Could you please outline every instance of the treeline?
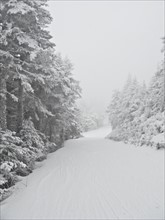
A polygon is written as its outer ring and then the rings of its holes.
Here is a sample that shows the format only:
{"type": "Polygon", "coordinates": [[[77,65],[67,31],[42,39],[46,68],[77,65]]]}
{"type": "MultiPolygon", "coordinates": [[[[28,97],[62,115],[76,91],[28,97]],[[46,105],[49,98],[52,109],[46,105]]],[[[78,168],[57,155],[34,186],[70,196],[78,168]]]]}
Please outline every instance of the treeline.
{"type": "Polygon", "coordinates": [[[78,123],[79,111],[76,107],[76,101],[80,96],[81,90],[77,81],[73,78],[72,73],[73,67],[71,63],[68,59],[63,59],[60,54],[55,54],[55,44],[50,41],[52,37],[47,30],[48,25],[51,23],[52,19],[49,13],[46,9],[47,4],[47,0],[1,0],[0,7],[0,154],[1,160],[0,165],[1,171],[0,192],[14,184],[17,175],[25,176],[33,170],[34,161],[44,159],[47,153],[54,151],[63,145],[64,140],[80,136],[80,128],[78,123]]]}
{"type": "Polygon", "coordinates": [[[82,132],[86,132],[92,130],[102,127],[104,125],[105,117],[102,113],[97,113],[99,112],[94,111],[94,109],[89,106],[90,105],[81,100],[82,101],[78,103],[78,107],[80,111],[79,118],[79,123],[82,132]]]}
{"type": "Polygon", "coordinates": [[[165,87],[165,83],[164,60],[159,68],[152,78],[148,86],[146,86],[144,82],[143,84],[138,83],[136,79],[132,79],[130,75],[124,87],[121,91],[115,91],[113,94],[112,99],[109,106],[107,111],[112,128],[112,131],[108,138],[118,141],[123,141],[127,143],[131,143],[137,145],[145,145],[154,146],[158,148],[165,148],[164,135],[165,130],[164,126],[165,120],[165,101],[164,97],[165,87]]]}
{"type": "Polygon", "coordinates": [[[80,110],[80,124],[79,122],[82,131],[85,132],[92,130],[98,129],[99,128],[103,126],[104,124],[104,119],[105,119],[103,115],[92,111],[81,111],[81,108],[80,110]]]}

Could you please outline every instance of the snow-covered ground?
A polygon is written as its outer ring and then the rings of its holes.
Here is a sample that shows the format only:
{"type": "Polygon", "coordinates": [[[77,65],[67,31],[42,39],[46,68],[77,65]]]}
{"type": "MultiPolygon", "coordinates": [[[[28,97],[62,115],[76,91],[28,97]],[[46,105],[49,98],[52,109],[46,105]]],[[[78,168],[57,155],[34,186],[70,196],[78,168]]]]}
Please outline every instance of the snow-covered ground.
{"type": "Polygon", "coordinates": [[[83,133],[82,135],[85,137],[101,138],[103,138],[107,136],[111,131],[111,128],[108,126],[106,126],[98,129],[83,133]]]}
{"type": "Polygon", "coordinates": [[[66,142],[65,147],[49,155],[48,159],[42,163],[42,167],[38,168],[21,182],[18,183],[14,194],[1,204],[1,218],[4,219],[164,219],[164,151],[155,149],[148,147],[136,147],[120,143],[102,138],[107,135],[109,128],[104,128],[84,134],[85,137],[75,140],[70,140],[66,142]]]}

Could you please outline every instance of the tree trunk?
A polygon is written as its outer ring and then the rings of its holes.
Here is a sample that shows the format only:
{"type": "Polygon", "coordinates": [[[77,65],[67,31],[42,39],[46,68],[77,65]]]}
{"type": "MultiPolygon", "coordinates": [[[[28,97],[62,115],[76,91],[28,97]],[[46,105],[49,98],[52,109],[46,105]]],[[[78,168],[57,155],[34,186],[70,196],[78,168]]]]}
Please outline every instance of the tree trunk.
{"type": "Polygon", "coordinates": [[[54,122],[52,118],[50,116],[49,123],[49,140],[50,142],[54,142],[54,122]]]}
{"type": "Polygon", "coordinates": [[[6,115],[7,125],[7,129],[11,130],[12,131],[17,131],[17,109],[18,103],[12,99],[11,94],[16,95],[14,96],[18,97],[18,82],[13,80],[12,78],[8,78],[8,80],[6,82],[6,89],[7,93],[6,98],[6,115]],[[14,89],[15,91],[13,94],[14,89]]]}
{"type": "Polygon", "coordinates": [[[61,143],[61,147],[65,146],[64,145],[65,137],[65,131],[63,127],[61,130],[60,137],[61,143]]]}
{"type": "Polygon", "coordinates": [[[7,126],[6,121],[6,80],[4,76],[3,77],[1,73],[0,75],[0,126],[2,130],[6,130],[7,126]]]}
{"type": "Polygon", "coordinates": [[[19,133],[22,128],[23,122],[23,87],[21,79],[18,79],[18,107],[17,122],[17,133],[19,133]]]}

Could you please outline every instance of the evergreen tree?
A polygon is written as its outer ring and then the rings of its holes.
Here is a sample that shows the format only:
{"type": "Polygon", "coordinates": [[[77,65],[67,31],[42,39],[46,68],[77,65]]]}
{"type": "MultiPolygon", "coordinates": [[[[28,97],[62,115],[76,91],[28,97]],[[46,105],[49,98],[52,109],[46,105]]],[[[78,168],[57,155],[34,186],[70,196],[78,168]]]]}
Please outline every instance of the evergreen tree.
{"type": "MultiPolygon", "coordinates": [[[[80,96],[81,90],[78,83],[72,76],[73,67],[69,59],[63,59],[61,55],[55,53],[54,45],[51,41],[51,36],[46,28],[52,20],[50,14],[45,8],[47,0],[1,0],[0,5],[0,156],[2,159],[0,163],[0,167],[4,180],[4,186],[0,184],[0,188],[4,187],[8,187],[15,183],[16,175],[25,176],[32,172],[34,161],[40,161],[46,158],[47,152],[52,152],[63,146],[64,141],[69,138],[75,138],[80,136],[81,130],[79,120],[80,112],[76,105],[76,101],[80,96]]],[[[1,195],[7,189],[0,191],[0,201],[1,195]]]]}
{"type": "MultiPolygon", "coordinates": [[[[136,78],[132,80],[133,79],[129,76],[127,81],[122,91],[118,91],[114,92],[113,96],[107,111],[109,116],[109,120],[112,126],[112,131],[109,138],[119,141],[123,141],[128,142],[139,145],[145,144],[150,145],[154,144],[152,141],[155,136],[164,132],[164,116],[165,112],[164,91],[165,86],[164,65],[162,65],[152,78],[148,89],[145,84],[141,85],[137,82],[136,78]]],[[[160,149],[160,142],[155,145],[160,149]]]]}
{"type": "MultiPolygon", "coordinates": [[[[51,17],[47,10],[43,9],[47,2],[44,0],[40,1],[20,0],[22,1],[14,0],[2,0],[0,10],[1,14],[0,20],[2,21],[1,25],[0,42],[1,63],[6,75],[5,77],[7,81],[10,80],[11,85],[13,80],[17,81],[16,86],[17,92],[17,96],[18,100],[16,108],[17,108],[17,124],[15,129],[18,133],[22,126],[23,121],[23,117],[21,117],[23,109],[23,93],[27,91],[33,91],[31,87],[31,81],[36,77],[36,73],[39,72],[40,67],[35,64],[34,59],[39,51],[54,46],[54,44],[50,42],[51,37],[48,31],[45,30],[45,28],[51,21],[51,17]],[[10,63],[7,68],[4,64],[6,59],[10,59],[10,63]]],[[[15,96],[11,96],[11,98],[15,96]]]]}

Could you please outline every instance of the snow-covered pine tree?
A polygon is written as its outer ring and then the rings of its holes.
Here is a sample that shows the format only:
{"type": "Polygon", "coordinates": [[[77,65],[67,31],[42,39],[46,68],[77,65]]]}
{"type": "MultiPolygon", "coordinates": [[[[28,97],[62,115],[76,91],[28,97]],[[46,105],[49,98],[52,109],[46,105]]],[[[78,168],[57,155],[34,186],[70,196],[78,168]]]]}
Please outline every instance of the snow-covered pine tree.
{"type": "Polygon", "coordinates": [[[151,115],[155,114],[157,112],[161,112],[165,110],[164,97],[164,73],[163,68],[160,68],[155,74],[152,79],[149,88],[149,97],[151,101],[150,105],[151,109],[151,115]]]}
{"type": "MultiPolygon", "coordinates": [[[[72,77],[72,65],[69,60],[65,60],[59,55],[55,54],[54,45],[50,40],[51,36],[45,28],[51,21],[51,17],[49,13],[45,8],[47,0],[0,0],[0,156],[2,159],[0,163],[1,172],[8,187],[15,183],[15,175],[20,175],[24,176],[32,172],[32,168],[35,160],[40,161],[46,158],[47,152],[52,152],[61,147],[65,139],[77,137],[80,135],[79,116],[79,111],[76,107],[76,99],[80,97],[80,91],[79,83],[72,77]],[[5,167],[9,167],[6,171],[5,167]],[[2,129],[7,131],[1,131],[2,129]]],[[[2,191],[0,191],[0,199],[2,191]]]]}
{"type": "MultiPolygon", "coordinates": [[[[47,10],[45,10],[46,0],[37,1],[23,0],[1,0],[0,11],[1,28],[0,37],[0,54],[3,68],[6,73],[6,80],[11,83],[15,80],[17,84],[15,88],[13,88],[17,90],[17,96],[18,100],[17,105],[13,106],[17,109],[17,124],[15,129],[18,133],[22,126],[23,112],[23,94],[27,92],[33,92],[33,89],[31,87],[31,82],[34,78],[37,79],[36,75],[37,69],[39,73],[39,67],[35,65],[34,59],[39,51],[54,46],[54,44],[50,42],[51,36],[44,28],[51,22],[51,17],[47,10]],[[10,64],[6,67],[4,64],[6,59],[6,55],[10,60],[10,64]]],[[[12,99],[14,96],[10,90],[11,97],[12,99]]]]}
{"type": "MultiPolygon", "coordinates": [[[[60,54],[56,54],[54,58],[54,77],[55,81],[52,85],[51,90],[52,92],[50,100],[49,105],[52,110],[52,112],[55,116],[51,122],[52,123],[52,127],[56,132],[56,133],[60,133],[61,130],[64,136],[68,136],[64,134],[69,134],[72,126],[73,129],[73,124],[75,124],[75,130],[78,123],[76,101],[80,96],[81,90],[79,86],[79,83],[73,78],[72,73],[72,67],[73,69],[71,62],[67,59],[63,60],[60,54]]],[[[78,130],[80,129],[77,126],[78,130]]],[[[52,134],[55,133],[53,131],[52,134]]]]}
{"type": "Polygon", "coordinates": [[[109,121],[112,127],[112,129],[114,129],[120,125],[122,116],[121,101],[122,101],[121,94],[117,89],[115,92],[114,90],[112,97],[111,102],[107,109],[107,112],[109,117],[109,121]]]}
{"type": "MultiPolygon", "coordinates": [[[[159,69],[154,75],[150,83],[149,88],[146,87],[145,83],[142,85],[139,84],[136,79],[132,80],[130,75],[122,91],[114,92],[112,99],[108,108],[109,121],[110,121],[113,130],[109,136],[109,138],[116,140],[124,141],[139,145],[144,145],[142,144],[151,145],[155,145],[160,148],[160,143],[155,144],[152,140],[158,135],[162,135],[164,131],[164,116],[165,106],[164,95],[165,81],[164,64],[159,69]]],[[[165,147],[163,144],[161,146],[165,147]]]]}

